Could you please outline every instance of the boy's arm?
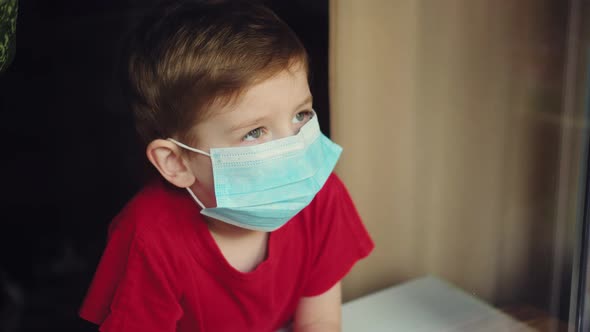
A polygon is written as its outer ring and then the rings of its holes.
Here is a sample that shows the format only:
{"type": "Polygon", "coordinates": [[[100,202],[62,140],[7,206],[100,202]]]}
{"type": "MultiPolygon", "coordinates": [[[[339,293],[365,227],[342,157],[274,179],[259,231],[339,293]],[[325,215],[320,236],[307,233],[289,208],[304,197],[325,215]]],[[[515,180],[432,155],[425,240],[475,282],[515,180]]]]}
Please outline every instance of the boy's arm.
{"type": "Polygon", "coordinates": [[[330,289],[322,294],[311,297],[305,297],[301,299],[295,313],[294,328],[294,332],[307,332],[320,331],[324,332],[341,330],[341,284],[339,281],[330,289]]]}

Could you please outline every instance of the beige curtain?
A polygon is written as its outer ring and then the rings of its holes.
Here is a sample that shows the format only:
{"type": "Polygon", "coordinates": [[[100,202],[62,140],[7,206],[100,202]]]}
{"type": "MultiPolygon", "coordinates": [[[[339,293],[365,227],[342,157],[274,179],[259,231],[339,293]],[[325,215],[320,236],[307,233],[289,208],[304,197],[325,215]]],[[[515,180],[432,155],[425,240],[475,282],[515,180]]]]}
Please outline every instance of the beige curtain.
{"type": "Polygon", "coordinates": [[[376,244],[374,253],[355,267],[344,281],[344,299],[348,300],[426,274],[436,275],[487,301],[500,304],[529,299],[546,306],[557,264],[568,264],[564,259],[572,248],[557,246],[564,227],[556,222],[560,147],[564,123],[561,115],[567,8],[558,1],[526,0],[513,1],[433,0],[330,0],[330,78],[332,138],[345,148],[337,170],[347,185],[376,244]]]}

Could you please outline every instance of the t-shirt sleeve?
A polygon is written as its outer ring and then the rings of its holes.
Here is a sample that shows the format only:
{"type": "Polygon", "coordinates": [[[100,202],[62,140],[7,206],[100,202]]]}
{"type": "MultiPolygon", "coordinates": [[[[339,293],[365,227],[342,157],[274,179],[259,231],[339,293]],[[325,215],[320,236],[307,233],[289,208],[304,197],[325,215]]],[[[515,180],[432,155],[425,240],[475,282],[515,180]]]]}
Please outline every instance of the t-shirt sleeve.
{"type": "Polygon", "coordinates": [[[159,246],[135,234],[133,230],[128,227],[120,227],[111,233],[106,247],[86,297],[79,312],[81,317],[96,324],[100,325],[100,331],[107,332],[131,331],[154,332],[175,331],[177,322],[183,313],[179,302],[180,292],[173,265],[166,256],[165,250],[159,246]]]}
{"type": "Polygon", "coordinates": [[[374,249],[374,244],[365,228],[350,196],[345,186],[336,175],[332,174],[314,200],[310,206],[310,212],[312,216],[313,224],[311,247],[311,270],[306,282],[303,296],[318,296],[328,290],[345,276],[357,261],[367,256],[374,249]]]}

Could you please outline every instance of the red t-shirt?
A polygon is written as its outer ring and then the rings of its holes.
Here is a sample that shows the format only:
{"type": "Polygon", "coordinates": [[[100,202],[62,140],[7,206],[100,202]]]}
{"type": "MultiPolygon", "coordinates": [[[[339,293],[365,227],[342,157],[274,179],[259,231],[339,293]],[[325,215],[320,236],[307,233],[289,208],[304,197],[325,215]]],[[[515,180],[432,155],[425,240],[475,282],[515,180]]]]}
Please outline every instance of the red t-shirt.
{"type": "Polygon", "coordinates": [[[269,236],[267,258],[251,272],[245,273],[238,271],[227,262],[210,233],[197,205],[186,191],[173,187],[162,180],[149,184],[133,198],[113,221],[109,229],[108,242],[90,287],[79,313],[82,318],[100,325],[100,330],[107,332],[122,331],[126,332],[209,331],[275,331],[291,322],[300,297],[322,294],[343,278],[355,263],[369,254],[375,246],[363,225],[346,189],[338,177],[333,173],[310,205],[269,236]]]}

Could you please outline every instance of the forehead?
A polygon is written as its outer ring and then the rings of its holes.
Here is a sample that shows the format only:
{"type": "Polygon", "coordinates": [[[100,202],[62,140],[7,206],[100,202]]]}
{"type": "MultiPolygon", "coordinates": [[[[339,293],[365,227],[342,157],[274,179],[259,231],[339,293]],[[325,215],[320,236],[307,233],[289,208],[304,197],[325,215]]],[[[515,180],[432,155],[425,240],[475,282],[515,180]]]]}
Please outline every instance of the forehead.
{"type": "Polygon", "coordinates": [[[235,96],[218,102],[214,102],[209,110],[210,114],[210,118],[215,118],[220,117],[224,118],[232,116],[232,113],[246,113],[265,110],[278,110],[294,107],[304,99],[311,95],[308,83],[307,70],[304,66],[298,65],[281,71],[248,87],[235,96]]]}
{"type": "Polygon", "coordinates": [[[291,68],[283,70],[270,77],[252,85],[233,98],[215,102],[206,109],[207,116],[197,121],[188,132],[188,138],[192,145],[204,148],[212,146],[227,146],[224,142],[225,136],[235,128],[239,127],[245,123],[258,123],[259,118],[265,121],[276,121],[288,117],[290,121],[297,111],[302,111],[301,106],[311,107],[311,95],[307,78],[307,68],[303,66],[292,66],[291,68]]]}

